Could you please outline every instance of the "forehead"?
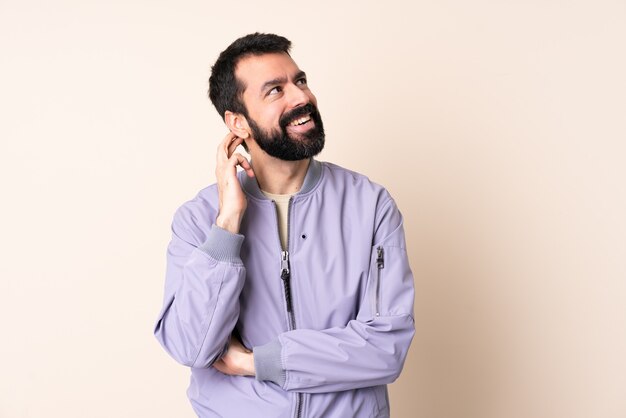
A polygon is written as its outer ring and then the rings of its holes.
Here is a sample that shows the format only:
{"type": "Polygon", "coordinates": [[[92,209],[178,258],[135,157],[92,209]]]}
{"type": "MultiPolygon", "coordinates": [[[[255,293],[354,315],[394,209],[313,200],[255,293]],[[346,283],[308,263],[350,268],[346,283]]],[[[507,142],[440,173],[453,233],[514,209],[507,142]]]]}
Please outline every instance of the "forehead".
{"type": "Polygon", "coordinates": [[[259,91],[265,82],[276,79],[282,78],[289,79],[300,71],[297,65],[287,53],[270,53],[259,55],[250,55],[243,58],[238,62],[235,71],[235,76],[245,87],[244,93],[250,91],[254,92],[259,91]]]}

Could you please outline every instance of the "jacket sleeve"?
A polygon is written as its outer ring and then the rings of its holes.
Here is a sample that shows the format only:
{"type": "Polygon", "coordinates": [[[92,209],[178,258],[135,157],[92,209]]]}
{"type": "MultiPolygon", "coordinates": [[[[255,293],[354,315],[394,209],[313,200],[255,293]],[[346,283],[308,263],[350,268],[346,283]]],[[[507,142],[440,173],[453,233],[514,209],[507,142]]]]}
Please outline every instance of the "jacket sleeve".
{"type": "Polygon", "coordinates": [[[401,215],[393,201],[389,199],[383,206],[374,236],[374,244],[371,249],[370,266],[365,298],[361,302],[357,317],[344,326],[321,330],[297,329],[280,334],[277,339],[265,345],[254,348],[254,354],[257,379],[272,381],[286,390],[314,393],[339,391],[385,384],[392,382],[399,376],[414,333],[413,305],[414,293],[413,276],[409,266],[401,215]]]}
{"type": "Polygon", "coordinates": [[[192,367],[205,368],[211,366],[223,353],[239,315],[239,296],[244,284],[245,269],[239,255],[244,236],[233,234],[214,225],[205,233],[196,224],[196,219],[190,209],[183,206],[177,211],[172,224],[172,237],[167,250],[167,260],[164,303],[154,330],[155,336],[167,352],[181,364],[192,367]]]}

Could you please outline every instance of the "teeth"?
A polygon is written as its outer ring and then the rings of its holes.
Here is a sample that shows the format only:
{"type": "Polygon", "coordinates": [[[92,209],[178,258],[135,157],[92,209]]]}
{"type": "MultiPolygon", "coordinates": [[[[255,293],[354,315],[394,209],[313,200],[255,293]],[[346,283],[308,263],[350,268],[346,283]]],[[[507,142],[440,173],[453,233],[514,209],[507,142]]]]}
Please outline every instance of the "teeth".
{"type": "Polygon", "coordinates": [[[300,125],[309,121],[310,120],[310,116],[306,116],[295,120],[290,123],[291,126],[295,126],[300,125]]]}

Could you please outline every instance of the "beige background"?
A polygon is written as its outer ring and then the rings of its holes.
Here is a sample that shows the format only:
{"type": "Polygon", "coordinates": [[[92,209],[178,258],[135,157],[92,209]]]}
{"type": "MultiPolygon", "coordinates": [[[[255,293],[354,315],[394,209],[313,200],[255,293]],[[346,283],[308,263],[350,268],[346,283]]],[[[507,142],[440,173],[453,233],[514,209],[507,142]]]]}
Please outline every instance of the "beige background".
{"type": "Polygon", "coordinates": [[[169,224],[175,208],[213,180],[213,150],[226,131],[205,95],[210,65],[224,47],[238,36],[257,30],[283,33],[294,41],[293,57],[308,74],[327,128],[327,148],[320,157],[365,173],[390,189],[405,216],[408,244],[416,282],[416,336],[402,377],[391,388],[393,417],[448,418],[623,418],[626,414],[626,130],[624,123],[626,112],[626,4],[622,1],[518,1],[356,2],[46,1],[0,0],[0,254],[0,417],[192,417],[185,393],[189,372],[169,358],[150,334],[161,302],[169,224]]]}

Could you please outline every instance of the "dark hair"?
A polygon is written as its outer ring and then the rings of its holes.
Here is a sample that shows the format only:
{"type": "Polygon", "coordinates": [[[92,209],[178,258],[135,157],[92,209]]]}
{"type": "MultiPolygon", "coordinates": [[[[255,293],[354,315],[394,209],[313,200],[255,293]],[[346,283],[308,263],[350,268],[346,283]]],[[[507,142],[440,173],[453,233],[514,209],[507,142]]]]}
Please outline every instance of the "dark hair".
{"type": "Polygon", "coordinates": [[[223,119],[227,110],[247,116],[247,111],[241,97],[246,86],[235,77],[235,69],[238,62],[243,58],[249,55],[260,55],[268,53],[284,52],[288,54],[291,46],[291,41],[281,36],[273,34],[265,34],[256,32],[237,39],[222,52],[211,69],[211,75],[209,79],[209,98],[223,119]]]}

